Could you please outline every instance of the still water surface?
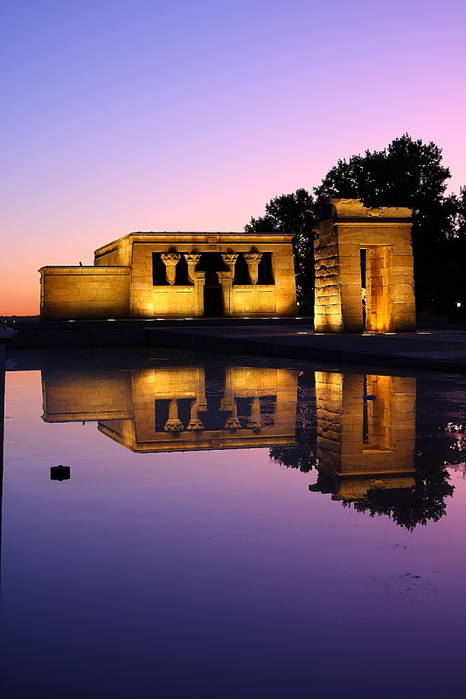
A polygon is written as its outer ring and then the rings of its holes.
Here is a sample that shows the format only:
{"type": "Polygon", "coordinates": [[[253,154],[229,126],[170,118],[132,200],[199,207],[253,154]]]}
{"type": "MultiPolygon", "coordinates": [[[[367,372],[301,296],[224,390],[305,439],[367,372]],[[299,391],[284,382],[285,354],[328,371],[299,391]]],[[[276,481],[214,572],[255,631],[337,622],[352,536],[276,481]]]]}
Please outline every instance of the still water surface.
{"type": "Polygon", "coordinates": [[[3,695],[7,698],[183,698],[419,697],[460,696],[464,682],[466,565],[465,378],[421,375],[387,376],[353,370],[344,373],[312,366],[254,364],[244,358],[171,360],[162,356],[109,363],[101,360],[72,361],[58,369],[53,361],[26,372],[24,360],[6,374],[5,430],[1,556],[1,652],[3,695]],[[70,479],[51,480],[50,467],[61,463],[70,467],[70,479]]]}

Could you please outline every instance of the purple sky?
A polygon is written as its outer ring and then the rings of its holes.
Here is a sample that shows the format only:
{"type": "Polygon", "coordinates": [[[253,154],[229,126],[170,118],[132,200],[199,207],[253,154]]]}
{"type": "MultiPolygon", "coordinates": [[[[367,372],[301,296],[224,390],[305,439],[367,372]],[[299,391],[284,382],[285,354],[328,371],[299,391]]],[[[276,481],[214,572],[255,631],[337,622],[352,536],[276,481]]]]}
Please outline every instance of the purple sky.
{"type": "Polygon", "coordinates": [[[316,185],[335,160],[369,148],[380,148],[404,132],[440,145],[452,174],[452,190],[466,183],[465,52],[466,3],[462,0],[377,3],[358,0],[265,2],[164,2],[103,0],[72,2],[16,0],[4,5],[1,17],[2,111],[2,257],[0,275],[0,313],[37,313],[38,304],[38,267],[45,264],[92,263],[93,249],[131,230],[240,230],[252,215],[261,214],[266,201],[277,194],[316,185]]]}

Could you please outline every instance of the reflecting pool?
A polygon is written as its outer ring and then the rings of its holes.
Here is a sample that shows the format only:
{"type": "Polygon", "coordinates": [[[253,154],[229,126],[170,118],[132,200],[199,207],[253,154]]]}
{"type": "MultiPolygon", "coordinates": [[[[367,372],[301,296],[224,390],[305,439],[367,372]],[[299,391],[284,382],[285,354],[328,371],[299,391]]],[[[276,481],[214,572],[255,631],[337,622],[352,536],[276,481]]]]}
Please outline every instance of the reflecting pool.
{"type": "Polygon", "coordinates": [[[9,359],[6,372],[0,590],[2,687],[5,698],[190,698],[419,697],[458,696],[462,691],[465,641],[466,421],[466,378],[455,376],[386,372],[243,358],[157,354],[153,350],[127,355],[88,353],[65,357],[19,355],[9,359]]]}

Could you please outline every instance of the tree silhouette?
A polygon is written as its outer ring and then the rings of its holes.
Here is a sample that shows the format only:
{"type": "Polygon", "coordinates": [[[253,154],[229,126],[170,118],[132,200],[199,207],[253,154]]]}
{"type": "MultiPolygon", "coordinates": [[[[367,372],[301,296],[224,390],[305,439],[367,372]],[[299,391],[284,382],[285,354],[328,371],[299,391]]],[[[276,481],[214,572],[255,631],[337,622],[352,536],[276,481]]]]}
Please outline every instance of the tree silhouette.
{"type": "Polygon", "coordinates": [[[314,264],[313,259],[313,239],[312,226],[314,220],[310,210],[314,202],[313,196],[304,189],[298,189],[295,193],[281,195],[274,198],[265,205],[265,215],[257,218],[252,217],[244,229],[249,232],[259,232],[278,231],[294,233],[293,248],[294,254],[298,302],[301,312],[311,312],[313,307],[314,264]]]}
{"type": "Polygon", "coordinates": [[[252,219],[245,227],[246,231],[282,231],[295,233],[294,250],[299,308],[304,312],[313,312],[313,215],[308,211],[314,207],[317,214],[321,211],[331,197],[360,198],[367,206],[402,205],[413,208],[413,239],[415,274],[415,289],[418,312],[449,312],[454,310],[456,296],[466,300],[466,278],[461,267],[466,251],[466,188],[462,189],[459,196],[445,193],[451,171],[443,164],[441,149],[432,142],[426,143],[419,139],[415,140],[408,134],[403,134],[381,150],[367,151],[362,155],[353,155],[347,160],[339,160],[324,177],[320,185],[314,189],[315,198],[305,189],[275,197],[266,204],[264,216],[252,219]]]}
{"type": "Polygon", "coordinates": [[[443,271],[448,269],[448,247],[444,243],[454,236],[458,199],[453,195],[445,195],[450,170],[442,164],[442,150],[432,142],[426,144],[419,140],[413,140],[407,133],[379,151],[366,151],[364,155],[354,155],[347,160],[339,160],[323,179],[321,185],[315,189],[318,207],[332,197],[361,198],[366,206],[394,205],[407,206],[413,208],[413,241],[415,272],[415,286],[418,311],[444,309],[448,302],[443,284],[443,271]]]}
{"type": "Polygon", "coordinates": [[[426,525],[428,521],[437,521],[446,514],[446,506],[445,499],[453,495],[454,487],[449,482],[450,477],[445,465],[429,463],[424,461],[416,465],[415,486],[411,488],[386,490],[374,489],[368,492],[367,496],[363,499],[343,504],[353,506],[357,512],[368,512],[370,516],[381,515],[389,516],[396,524],[411,531],[418,525],[426,525]]]}

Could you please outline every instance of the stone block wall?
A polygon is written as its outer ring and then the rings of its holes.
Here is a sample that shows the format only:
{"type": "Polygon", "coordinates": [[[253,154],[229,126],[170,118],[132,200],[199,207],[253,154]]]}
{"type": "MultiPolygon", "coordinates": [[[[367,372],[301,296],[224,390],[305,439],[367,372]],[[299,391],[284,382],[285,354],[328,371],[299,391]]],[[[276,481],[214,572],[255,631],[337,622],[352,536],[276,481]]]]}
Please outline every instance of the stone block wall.
{"type": "MultiPolygon", "coordinates": [[[[45,267],[41,268],[41,317],[47,319],[108,318],[199,317],[212,312],[212,307],[204,309],[205,271],[198,271],[196,266],[202,253],[214,253],[224,259],[224,267],[216,270],[223,300],[223,316],[290,316],[296,314],[296,288],[291,234],[273,232],[256,237],[247,233],[163,233],[131,233],[96,250],[94,267],[45,267]],[[257,284],[261,253],[271,254],[274,284],[257,284]],[[234,264],[238,254],[245,255],[251,284],[234,284],[234,264]],[[167,272],[167,284],[154,284],[153,271],[153,253],[160,253],[167,272]],[[188,278],[183,285],[175,284],[175,270],[180,254],[185,256],[188,278]]],[[[216,298],[211,294],[209,301],[216,298]]]]}
{"type": "Polygon", "coordinates": [[[43,420],[47,422],[90,421],[123,419],[132,418],[131,382],[127,372],[55,371],[42,371],[43,407],[44,411],[43,420]]]}
{"type": "Polygon", "coordinates": [[[104,318],[120,318],[129,317],[129,298],[130,268],[126,267],[55,267],[42,267],[39,271],[41,276],[40,307],[41,319],[81,319],[104,318]]]}
{"type": "MultiPolygon", "coordinates": [[[[96,251],[95,264],[117,264],[127,260],[131,264],[130,313],[131,317],[198,317],[204,315],[203,280],[197,280],[191,286],[154,286],[152,272],[152,253],[164,253],[173,246],[179,254],[190,253],[194,248],[200,252],[214,252],[223,253],[232,249],[237,253],[248,253],[251,249],[251,242],[238,241],[238,235],[229,237],[225,234],[212,235],[199,233],[186,240],[186,235],[177,238],[175,234],[165,242],[151,242],[151,234],[132,234],[96,251]]],[[[255,246],[260,252],[272,254],[274,285],[235,285],[226,272],[222,281],[225,316],[237,317],[247,315],[291,316],[297,313],[294,263],[291,243],[270,243],[255,239],[255,246]]]]}
{"type": "Polygon", "coordinates": [[[358,200],[332,199],[332,216],[318,223],[315,229],[316,239],[314,244],[315,266],[315,331],[320,332],[361,332],[365,330],[376,332],[415,331],[415,311],[413,261],[411,234],[411,210],[399,207],[367,208],[358,200]],[[363,294],[361,274],[361,250],[366,250],[366,326],[363,322],[363,294]]]}
{"type": "Polygon", "coordinates": [[[344,328],[343,322],[340,280],[340,264],[337,235],[331,222],[324,222],[320,226],[318,235],[314,242],[315,276],[315,304],[314,325],[316,332],[342,332],[344,328]]]}

